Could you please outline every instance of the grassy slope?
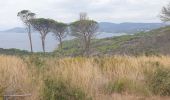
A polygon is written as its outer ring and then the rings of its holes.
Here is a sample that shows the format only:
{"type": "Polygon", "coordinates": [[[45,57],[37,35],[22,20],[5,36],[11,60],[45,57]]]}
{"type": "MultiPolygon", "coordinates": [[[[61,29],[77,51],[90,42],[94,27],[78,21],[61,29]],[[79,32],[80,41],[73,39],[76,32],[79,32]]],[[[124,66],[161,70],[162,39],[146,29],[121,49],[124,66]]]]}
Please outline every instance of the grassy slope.
{"type": "Polygon", "coordinates": [[[170,81],[169,70],[170,72],[170,57],[166,56],[156,57],[152,57],[140,56],[136,57],[122,56],[118,56],[97,58],[84,58],[80,57],[72,58],[67,58],[59,59],[51,57],[52,58],[41,58],[34,56],[29,56],[25,58],[21,58],[13,56],[0,56],[0,80],[0,95],[13,93],[16,94],[31,93],[32,96],[17,100],[114,100],[169,100],[170,97],[159,96],[159,92],[162,95],[170,95],[169,87],[170,81]],[[157,72],[156,69],[159,67],[163,69],[157,72]],[[86,97],[90,97],[92,99],[86,99],[86,97]],[[69,98],[75,98],[73,99],[67,99],[69,98]],[[153,87],[153,91],[151,87],[153,87]],[[154,91],[156,90],[156,94],[154,91]]]}
{"type": "MultiPolygon", "coordinates": [[[[163,28],[162,28],[147,32],[144,32],[138,33],[134,35],[128,35],[115,37],[111,38],[99,39],[94,39],[91,46],[92,48],[91,52],[93,56],[94,55],[96,55],[109,54],[107,55],[114,54],[130,54],[134,55],[147,54],[147,55],[154,54],[160,54],[158,53],[166,54],[170,54],[170,36],[169,31],[170,33],[170,27],[165,27],[163,28]]],[[[69,55],[78,55],[81,53],[80,50],[79,41],[77,40],[72,40],[68,41],[65,41],[64,44],[64,49],[62,52],[62,54],[69,55]]],[[[61,53],[60,50],[56,50],[56,53],[61,53]]]]}

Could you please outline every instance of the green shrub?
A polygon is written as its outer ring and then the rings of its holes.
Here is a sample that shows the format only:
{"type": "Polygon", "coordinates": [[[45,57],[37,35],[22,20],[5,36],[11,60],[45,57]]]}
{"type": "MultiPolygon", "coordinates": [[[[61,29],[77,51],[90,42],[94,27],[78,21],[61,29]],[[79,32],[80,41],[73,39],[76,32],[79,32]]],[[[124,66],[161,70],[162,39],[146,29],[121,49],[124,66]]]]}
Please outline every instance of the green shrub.
{"type": "Polygon", "coordinates": [[[45,62],[42,57],[40,57],[36,55],[31,55],[29,58],[29,63],[37,67],[38,68],[42,68],[45,63],[45,62]]]}
{"type": "Polygon", "coordinates": [[[149,72],[145,73],[145,76],[146,82],[148,86],[148,87],[154,94],[159,95],[166,96],[170,96],[170,69],[161,67],[157,67],[153,72],[149,72]]]}
{"type": "Polygon", "coordinates": [[[44,81],[45,83],[45,85],[43,95],[44,96],[43,100],[87,100],[86,95],[82,90],[78,88],[72,87],[66,82],[59,80],[54,80],[56,81],[49,79],[48,79],[44,81]]]}
{"type": "Polygon", "coordinates": [[[130,94],[135,94],[133,93],[145,96],[148,96],[149,94],[149,92],[146,87],[145,84],[143,84],[140,82],[133,81],[125,78],[121,78],[123,79],[119,79],[113,82],[109,82],[109,84],[107,84],[106,89],[106,93],[107,93],[111,94],[117,92],[115,93],[119,93],[126,92],[130,94]]]}
{"type": "Polygon", "coordinates": [[[126,81],[123,79],[119,79],[121,80],[117,80],[114,82],[109,82],[109,83],[106,87],[106,91],[111,94],[111,93],[118,92],[116,93],[121,93],[125,90],[126,86],[126,81]]]}

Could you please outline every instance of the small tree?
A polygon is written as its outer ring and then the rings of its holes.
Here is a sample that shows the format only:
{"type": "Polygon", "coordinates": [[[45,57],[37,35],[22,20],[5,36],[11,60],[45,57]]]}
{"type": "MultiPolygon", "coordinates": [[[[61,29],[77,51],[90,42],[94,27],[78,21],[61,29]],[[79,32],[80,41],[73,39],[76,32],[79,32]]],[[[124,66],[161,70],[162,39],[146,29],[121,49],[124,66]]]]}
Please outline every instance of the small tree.
{"type": "Polygon", "coordinates": [[[17,16],[20,17],[20,18],[25,25],[26,27],[26,31],[27,29],[30,43],[31,52],[33,52],[32,40],[31,33],[31,25],[29,21],[30,20],[35,18],[35,13],[33,13],[28,10],[23,10],[19,12],[18,12],[17,16]]]}
{"type": "Polygon", "coordinates": [[[86,55],[89,55],[90,46],[91,44],[91,39],[95,36],[95,32],[96,33],[98,28],[98,24],[97,22],[93,20],[89,20],[85,18],[84,19],[84,15],[81,16],[80,14],[80,20],[76,21],[72,23],[71,23],[70,27],[72,35],[78,38],[82,41],[83,51],[85,52],[82,52],[86,55]]]}
{"type": "Polygon", "coordinates": [[[162,8],[162,11],[160,17],[163,22],[169,22],[170,20],[170,4],[167,6],[162,8]]]}
{"type": "Polygon", "coordinates": [[[62,50],[62,45],[63,39],[66,37],[67,33],[67,24],[59,22],[54,21],[51,25],[51,30],[54,34],[54,35],[59,42],[60,43],[60,47],[62,50]]]}
{"type": "Polygon", "coordinates": [[[30,20],[30,22],[32,26],[35,30],[39,31],[39,32],[41,36],[42,46],[44,54],[45,52],[45,40],[47,35],[50,31],[50,26],[53,21],[54,20],[49,19],[39,18],[35,19],[30,20]]]}

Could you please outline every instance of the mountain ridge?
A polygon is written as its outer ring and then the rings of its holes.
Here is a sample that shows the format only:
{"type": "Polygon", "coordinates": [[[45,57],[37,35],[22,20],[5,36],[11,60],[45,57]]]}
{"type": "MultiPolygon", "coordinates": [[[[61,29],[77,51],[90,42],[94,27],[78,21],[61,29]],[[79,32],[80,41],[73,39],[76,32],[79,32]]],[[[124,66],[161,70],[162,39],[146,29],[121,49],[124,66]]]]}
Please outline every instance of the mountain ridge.
{"type": "Polygon", "coordinates": [[[0,31],[2,33],[3,32],[8,33],[12,32],[11,33],[13,32],[14,33],[25,33],[26,31],[27,30],[23,27],[16,27],[9,29],[0,31]]]}
{"type": "Polygon", "coordinates": [[[101,22],[99,25],[100,27],[99,31],[101,32],[116,33],[124,33],[122,32],[129,33],[135,33],[143,31],[148,31],[162,27],[166,26],[168,24],[162,23],[133,23],[129,22],[121,23],[116,24],[116,23],[105,22],[101,22]]]}
{"type": "MultiPolygon", "coordinates": [[[[100,22],[99,25],[99,32],[114,33],[135,33],[143,31],[148,31],[162,27],[166,26],[168,24],[162,23],[136,23],[128,22],[120,23],[104,22],[100,22]]],[[[12,32],[17,33],[25,33],[27,32],[24,27],[16,27],[6,30],[0,31],[1,33],[4,32],[9,32],[7,33],[11,32],[12,34],[12,32]]]]}

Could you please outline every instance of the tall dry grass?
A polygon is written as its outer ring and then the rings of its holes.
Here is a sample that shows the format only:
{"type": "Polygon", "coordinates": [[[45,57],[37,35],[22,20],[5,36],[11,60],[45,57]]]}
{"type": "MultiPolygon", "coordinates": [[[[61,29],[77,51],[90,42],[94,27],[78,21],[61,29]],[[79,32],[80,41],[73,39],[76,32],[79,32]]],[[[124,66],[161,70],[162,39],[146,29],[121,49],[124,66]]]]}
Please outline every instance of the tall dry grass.
{"type": "Polygon", "coordinates": [[[165,97],[155,96],[148,88],[145,83],[145,72],[147,71],[152,72],[159,66],[163,67],[168,68],[170,67],[170,56],[162,56],[158,57],[154,56],[150,57],[143,56],[137,57],[121,56],[105,57],[99,58],[95,57],[91,58],[83,58],[79,57],[75,58],[64,58],[60,59],[56,58],[49,58],[27,57],[23,59],[18,57],[10,56],[0,56],[0,91],[1,95],[6,94],[18,94],[31,93],[32,95],[31,97],[25,99],[32,100],[43,100],[43,90],[45,85],[43,81],[49,78],[55,80],[62,80],[67,83],[71,87],[79,88],[82,90],[90,97],[94,100],[151,100],[149,99],[156,100],[169,100],[169,97],[165,97]],[[110,89],[114,87],[114,90],[110,89]]]}
{"type": "Polygon", "coordinates": [[[25,63],[20,59],[16,57],[10,56],[0,56],[0,93],[1,97],[3,95],[9,94],[8,95],[12,94],[16,93],[14,94],[28,93],[30,92],[32,87],[31,85],[32,83],[31,78],[30,78],[28,69],[25,63]]]}

